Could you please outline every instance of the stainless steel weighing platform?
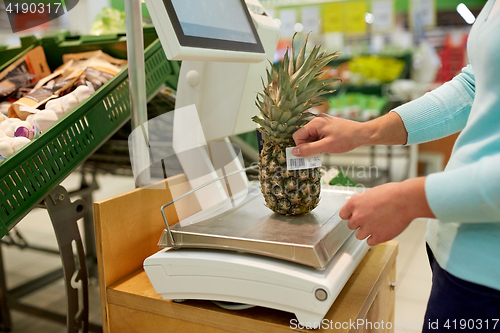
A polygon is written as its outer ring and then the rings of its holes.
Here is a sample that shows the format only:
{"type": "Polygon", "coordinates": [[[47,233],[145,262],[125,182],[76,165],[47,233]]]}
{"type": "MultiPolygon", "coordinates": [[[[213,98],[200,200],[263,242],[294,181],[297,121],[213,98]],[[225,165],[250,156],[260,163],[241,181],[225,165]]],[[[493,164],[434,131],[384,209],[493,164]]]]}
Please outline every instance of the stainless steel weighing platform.
{"type": "Polygon", "coordinates": [[[247,196],[234,208],[227,210],[228,202],[219,205],[208,210],[196,214],[170,227],[164,213],[164,208],[173,202],[166,204],[162,207],[163,216],[167,227],[163,232],[159,242],[159,247],[182,248],[201,248],[230,250],[257,254],[286,260],[321,269],[325,268],[330,260],[353,232],[347,226],[347,221],[341,219],[338,214],[339,210],[355,192],[339,190],[339,188],[328,186],[322,188],[320,204],[310,213],[298,216],[284,216],[274,213],[264,205],[264,199],[259,186],[249,187],[247,196]]]}

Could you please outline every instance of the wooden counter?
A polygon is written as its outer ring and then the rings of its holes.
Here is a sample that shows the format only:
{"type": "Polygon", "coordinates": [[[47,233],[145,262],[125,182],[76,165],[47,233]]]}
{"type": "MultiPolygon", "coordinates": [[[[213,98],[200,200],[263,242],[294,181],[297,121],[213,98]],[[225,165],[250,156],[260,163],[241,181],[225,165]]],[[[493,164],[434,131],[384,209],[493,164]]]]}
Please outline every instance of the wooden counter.
{"type": "MultiPolygon", "coordinates": [[[[296,317],[291,313],[259,307],[237,311],[224,310],[208,301],[190,301],[178,303],[163,299],[155,292],[142,267],[143,260],[148,256],[158,251],[157,242],[164,226],[159,207],[170,200],[171,195],[168,187],[162,190],[138,189],[94,204],[103,323],[104,332],[117,333],[138,332],[142,333],[165,332],[291,332],[290,322],[296,317]]],[[[395,293],[390,283],[395,281],[395,268],[397,249],[397,242],[391,241],[374,247],[369,251],[353,274],[325,317],[330,321],[324,329],[314,330],[316,332],[328,331],[336,326],[345,325],[339,332],[393,332],[393,330],[369,329],[360,326],[354,329],[347,327],[349,323],[362,319],[371,323],[394,322],[395,293]]],[[[177,220],[177,212],[170,209],[168,220],[175,224],[177,220]]],[[[196,212],[198,207],[194,201],[192,206],[186,208],[196,212]]],[[[169,183],[182,180],[178,178],[169,179],[169,183]]],[[[309,331],[305,329],[296,329],[293,331],[309,331]]]]}

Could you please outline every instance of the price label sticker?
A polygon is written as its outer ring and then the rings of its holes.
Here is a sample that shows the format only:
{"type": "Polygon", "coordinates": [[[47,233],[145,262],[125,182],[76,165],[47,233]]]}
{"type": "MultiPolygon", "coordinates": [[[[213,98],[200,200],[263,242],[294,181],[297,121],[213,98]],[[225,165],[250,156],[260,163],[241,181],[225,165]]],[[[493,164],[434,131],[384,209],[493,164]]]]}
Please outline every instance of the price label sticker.
{"type": "Polygon", "coordinates": [[[321,159],[320,154],[317,154],[306,157],[300,157],[293,155],[292,150],[295,148],[293,147],[286,148],[287,170],[293,171],[294,170],[300,170],[305,169],[316,168],[321,166],[321,159]]]}

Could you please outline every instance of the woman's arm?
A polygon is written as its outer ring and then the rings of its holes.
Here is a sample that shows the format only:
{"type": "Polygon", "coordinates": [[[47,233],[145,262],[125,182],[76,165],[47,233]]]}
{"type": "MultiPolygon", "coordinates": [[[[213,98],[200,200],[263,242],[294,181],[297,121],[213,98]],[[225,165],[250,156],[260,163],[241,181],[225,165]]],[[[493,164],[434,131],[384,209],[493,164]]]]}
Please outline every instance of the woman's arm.
{"type": "Polygon", "coordinates": [[[330,153],[344,153],[360,146],[368,146],[380,144],[387,145],[401,145],[406,143],[407,139],[407,133],[401,118],[397,113],[392,112],[388,114],[368,122],[364,123],[338,118],[322,114],[294,133],[293,137],[297,146],[293,151],[294,156],[308,156],[313,154],[325,152],[330,153]]]}
{"type": "Polygon", "coordinates": [[[380,145],[396,145],[420,143],[430,141],[450,135],[463,129],[467,121],[475,94],[475,80],[473,71],[471,66],[467,66],[452,80],[418,99],[400,106],[388,114],[368,122],[363,123],[322,115],[316,118],[294,133],[293,137],[297,146],[293,152],[297,156],[306,156],[322,152],[333,153],[341,153],[349,151],[360,146],[380,145]]]}
{"type": "Polygon", "coordinates": [[[438,219],[442,222],[477,223],[500,222],[500,174],[499,170],[500,162],[500,153],[491,155],[483,157],[478,161],[474,163],[448,171],[435,173],[428,176],[425,186],[425,191],[430,207],[438,219]]]}
{"type": "Polygon", "coordinates": [[[498,223],[500,219],[500,174],[497,169],[500,164],[500,154],[485,157],[475,163],[449,171],[432,174],[426,177],[413,178],[399,183],[390,183],[375,187],[352,197],[340,210],[339,215],[342,219],[348,220],[348,227],[354,230],[358,229],[355,236],[359,239],[364,239],[368,237],[367,242],[371,246],[390,240],[398,235],[416,218],[436,218],[445,223],[498,223]]]}
{"type": "Polygon", "coordinates": [[[413,144],[427,142],[448,136],[463,129],[467,122],[475,95],[475,78],[472,66],[470,65],[462,69],[462,73],[456,75],[453,79],[434,90],[415,100],[405,104],[393,110],[400,115],[408,134],[407,144],[413,144]]]}
{"type": "Polygon", "coordinates": [[[434,218],[435,216],[428,204],[425,191],[426,176],[407,180],[397,183],[389,183],[369,189],[354,196],[343,206],[339,212],[339,216],[343,219],[348,220],[348,227],[353,230],[358,229],[355,234],[358,239],[364,239],[368,237],[367,241],[368,245],[373,246],[392,239],[404,231],[413,220],[420,217],[434,218]]]}

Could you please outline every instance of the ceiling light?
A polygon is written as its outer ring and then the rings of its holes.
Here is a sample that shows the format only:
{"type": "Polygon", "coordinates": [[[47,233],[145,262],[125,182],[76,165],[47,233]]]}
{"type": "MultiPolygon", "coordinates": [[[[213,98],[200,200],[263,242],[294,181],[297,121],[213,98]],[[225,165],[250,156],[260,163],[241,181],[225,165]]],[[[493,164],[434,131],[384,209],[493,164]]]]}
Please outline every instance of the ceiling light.
{"type": "Polygon", "coordinates": [[[456,10],[468,24],[472,24],[474,23],[476,18],[475,17],[474,15],[465,4],[461,3],[457,6],[456,10]]]}
{"type": "Polygon", "coordinates": [[[374,22],[374,15],[371,13],[366,13],[365,15],[365,19],[366,23],[371,24],[374,22]]]}

